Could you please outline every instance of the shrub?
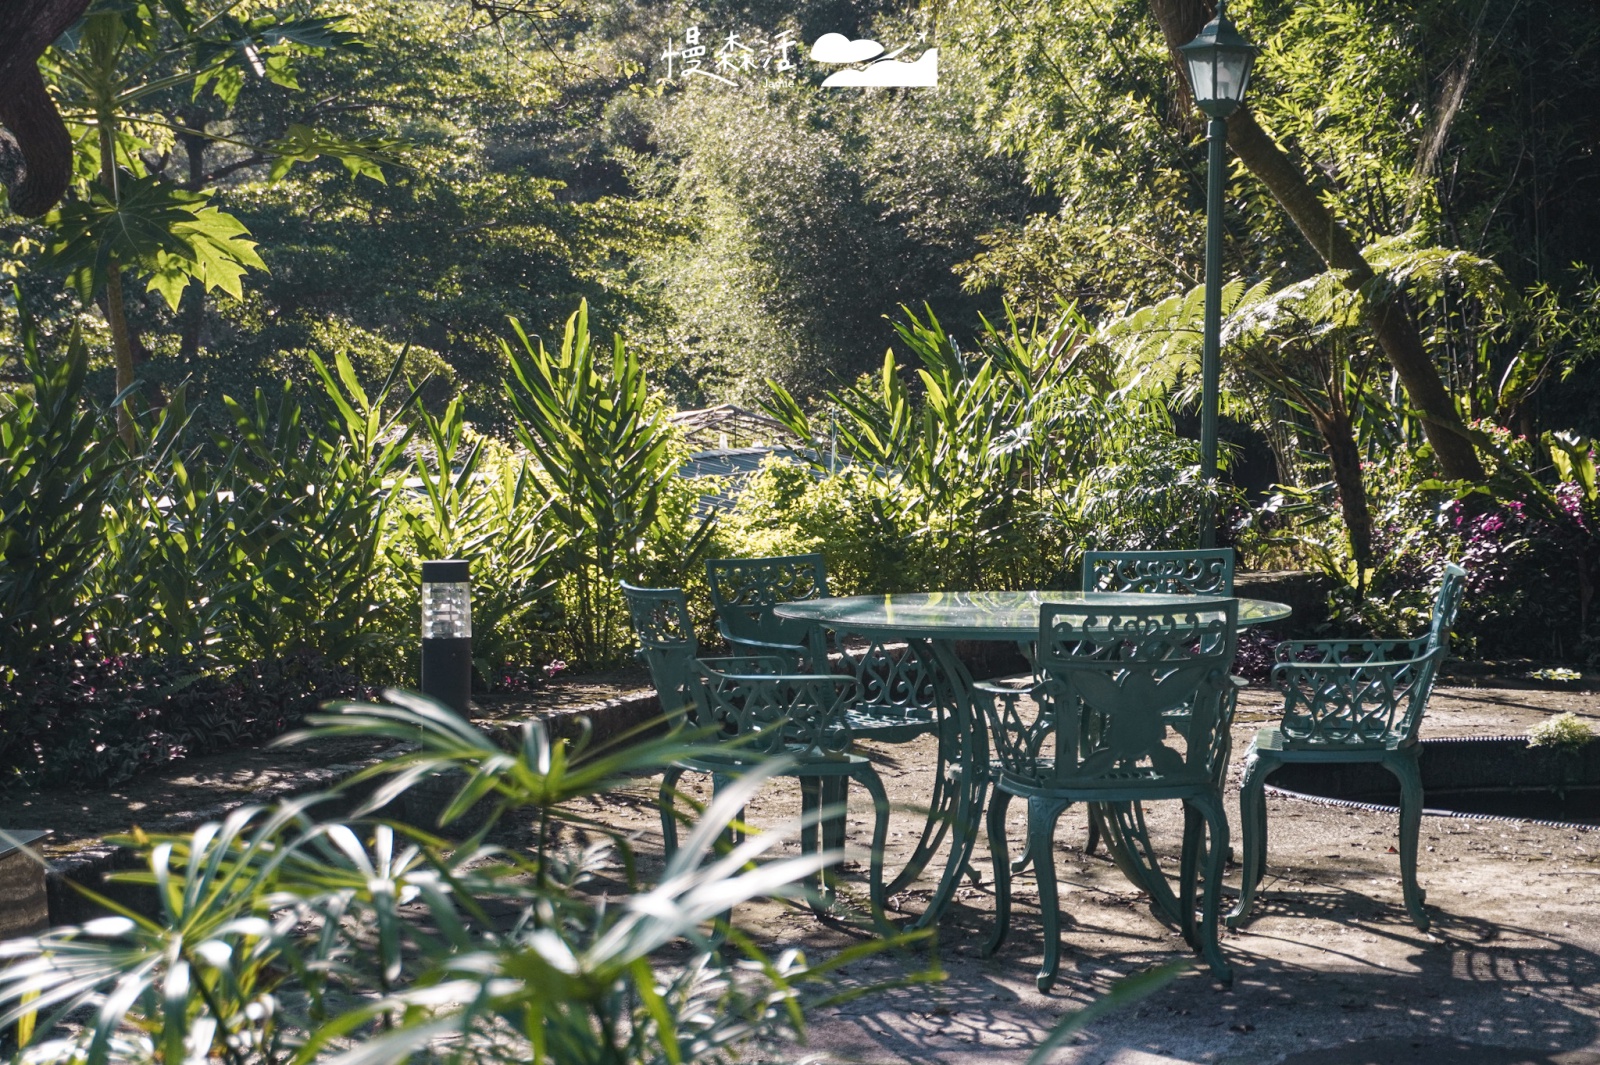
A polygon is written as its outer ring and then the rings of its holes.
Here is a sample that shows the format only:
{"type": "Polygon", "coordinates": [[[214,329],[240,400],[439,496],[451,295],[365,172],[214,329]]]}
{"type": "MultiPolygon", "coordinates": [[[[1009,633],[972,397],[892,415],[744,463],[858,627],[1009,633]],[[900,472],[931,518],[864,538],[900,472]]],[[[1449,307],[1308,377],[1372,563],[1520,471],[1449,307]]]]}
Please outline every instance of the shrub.
{"type": "Polygon", "coordinates": [[[1029,328],[1010,318],[1004,331],[989,326],[974,353],[964,354],[930,314],[925,322],[912,315],[896,329],[920,364],[915,376],[920,394],[903,378],[890,352],[877,376],[828,397],[835,423],[825,428],[778,385],[769,410],[810,446],[810,470],[768,464],[741,498],[728,535],[751,552],[824,550],[838,591],[873,592],[967,588],[1075,587],[1082,551],[1097,547],[1156,548],[1192,543],[1206,490],[1199,480],[1197,445],[1177,437],[1162,407],[1117,393],[1099,366],[1081,319],[1068,310],[1051,326],[1029,328]]]}
{"type": "Polygon", "coordinates": [[[147,770],[187,756],[220,752],[265,740],[296,726],[325,700],[359,694],[358,679],[323,660],[307,658],[217,670],[210,664],[140,655],[95,656],[91,644],[77,656],[42,661],[0,684],[0,793],[11,787],[111,787],[147,770]]]}
{"type": "Polygon", "coordinates": [[[1373,535],[1376,563],[1361,583],[1330,505],[1305,493],[1292,517],[1298,522],[1291,535],[1304,557],[1336,579],[1331,613],[1336,627],[1348,632],[1405,637],[1424,629],[1445,561],[1456,561],[1468,570],[1467,587],[1455,628],[1457,650],[1464,655],[1570,660],[1596,655],[1598,618],[1593,607],[1595,584],[1600,577],[1600,506],[1586,476],[1593,463],[1586,440],[1555,471],[1566,478],[1551,486],[1526,472],[1540,468],[1541,452],[1533,441],[1515,438],[1503,429],[1477,427],[1483,450],[1492,457],[1489,485],[1457,486],[1441,483],[1432,474],[1427,455],[1397,448],[1363,465],[1375,507],[1373,535]]]}
{"type": "Polygon", "coordinates": [[[1528,734],[1530,746],[1545,746],[1572,751],[1578,750],[1595,739],[1595,734],[1588,723],[1571,712],[1567,712],[1538,724],[1530,729],[1528,734]]]}
{"type": "Polygon", "coordinates": [[[641,581],[650,570],[678,579],[708,542],[709,520],[688,533],[685,507],[662,506],[680,461],[665,407],[649,391],[643,366],[616,334],[608,358],[591,345],[586,302],[567,322],[560,351],[552,353],[532,341],[513,320],[521,351],[501,342],[513,373],[505,388],[513,410],[516,436],[538,468],[549,495],[550,520],[565,534],[559,553],[564,633],[572,660],[591,666],[617,663],[633,645],[617,580],[641,581]]]}
{"type": "Polygon", "coordinates": [[[82,403],[87,353],[75,335],[64,359],[52,361],[38,348],[36,331],[24,312],[21,324],[23,364],[30,382],[0,398],[0,680],[10,670],[25,668],[41,657],[67,650],[80,636],[95,608],[94,575],[106,545],[104,512],[119,496],[126,461],[109,415],[82,403]]]}

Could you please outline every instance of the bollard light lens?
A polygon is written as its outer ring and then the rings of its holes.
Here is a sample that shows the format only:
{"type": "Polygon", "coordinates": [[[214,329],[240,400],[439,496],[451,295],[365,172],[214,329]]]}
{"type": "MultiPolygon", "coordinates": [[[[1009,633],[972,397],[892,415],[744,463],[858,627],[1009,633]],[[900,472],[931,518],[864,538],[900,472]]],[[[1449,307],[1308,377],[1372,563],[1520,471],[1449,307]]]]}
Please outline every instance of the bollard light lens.
{"type": "Polygon", "coordinates": [[[466,639],[472,637],[469,562],[461,560],[437,560],[423,562],[422,575],[421,618],[423,639],[466,639]]]}
{"type": "Polygon", "coordinates": [[[472,634],[471,621],[470,584],[466,582],[425,584],[422,591],[422,636],[426,639],[443,639],[470,638],[472,634]]]}

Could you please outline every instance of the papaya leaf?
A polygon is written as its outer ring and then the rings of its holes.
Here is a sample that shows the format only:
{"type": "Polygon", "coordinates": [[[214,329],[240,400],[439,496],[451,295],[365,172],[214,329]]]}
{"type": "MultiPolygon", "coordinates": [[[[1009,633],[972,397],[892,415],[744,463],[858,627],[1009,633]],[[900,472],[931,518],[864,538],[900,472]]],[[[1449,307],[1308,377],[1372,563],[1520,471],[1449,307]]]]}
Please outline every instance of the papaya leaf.
{"type": "Polygon", "coordinates": [[[190,192],[155,177],[129,177],[119,183],[120,199],[96,184],[90,200],[66,203],[47,219],[57,234],[49,255],[56,265],[84,276],[88,290],[98,290],[105,282],[113,259],[147,277],[149,290],[161,294],[175,312],[183,292],[191,282],[198,282],[208,291],[220,289],[236,297],[242,296],[242,277],[247,269],[266,269],[245,226],[235,217],[209,204],[209,194],[190,192]]]}

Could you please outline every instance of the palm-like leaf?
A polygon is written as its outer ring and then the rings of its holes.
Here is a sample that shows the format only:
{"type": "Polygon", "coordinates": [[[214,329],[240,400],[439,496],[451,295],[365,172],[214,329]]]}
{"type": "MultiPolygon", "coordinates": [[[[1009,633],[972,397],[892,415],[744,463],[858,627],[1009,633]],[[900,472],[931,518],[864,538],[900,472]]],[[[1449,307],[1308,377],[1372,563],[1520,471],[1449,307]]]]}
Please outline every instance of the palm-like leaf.
{"type": "MultiPolygon", "coordinates": [[[[456,845],[407,826],[349,824],[312,817],[322,798],[239,812],[186,836],[128,838],[145,855],[146,870],[123,877],[149,886],[160,900],[160,917],[119,916],[5,945],[0,951],[0,1025],[38,1016],[23,1052],[31,1062],[222,1061],[234,1065],[392,1062],[432,1047],[461,1060],[559,1062],[574,1065],[723,1060],[736,1042],[799,1024],[798,985],[811,974],[797,952],[769,959],[736,932],[731,935],[755,967],[739,977],[717,959],[705,931],[735,904],[755,897],[789,894],[837,854],[756,862],[790,837],[794,827],[751,835],[730,851],[718,853],[724,831],[768,774],[756,772],[718,795],[655,888],[604,903],[573,892],[571,881],[527,876],[527,861],[472,840],[456,845]],[[678,937],[700,945],[689,963],[663,969],[652,953],[678,937]],[[51,1029],[69,1013],[86,1010],[91,1018],[76,1035],[53,1039],[51,1029]],[[518,913],[509,924],[485,908],[490,902],[518,913]]],[[[395,706],[349,706],[325,727],[337,733],[421,738],[421,748],[388,769],[398,779],[425,765],[436,771],[465,767],[503,800],[553,813],[565,798],[598,792],[687,750],[681,740],[573,756],[534,727],[519,750],[503,753],[488,738],[431,701],[391,692],[395,706]]],[[[597,870],[602,851],[592,847],[577,863],[597,870]]]]}

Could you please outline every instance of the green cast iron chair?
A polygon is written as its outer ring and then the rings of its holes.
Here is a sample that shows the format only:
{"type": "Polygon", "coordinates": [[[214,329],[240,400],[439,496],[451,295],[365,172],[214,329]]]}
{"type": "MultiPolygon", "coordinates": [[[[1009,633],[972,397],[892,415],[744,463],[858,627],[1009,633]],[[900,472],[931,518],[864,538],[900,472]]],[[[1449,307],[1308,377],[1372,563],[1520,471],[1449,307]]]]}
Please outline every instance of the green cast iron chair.
{"type": "MultiPolygon", "coordinates": [[[[843,674],[786,674],[783,659],[747,657],[697,660],[694,664],[697,718],[729,743],[722,749],[674,763],[664,772],[659,792],[665,858],[670,861],[678,846],[677,782],[686,771],[705,773],[712,776],[714,794],[733,778],[785,755],[791,761],[781,775],[800,778],[804,819],[800,842],[802,853],[816,852],[819,842],[824,850],[843,850],[843,817],[818,821],[824,806],[847,801],[848,781],[855,780],[871,795],[874,817],[869,863],[869,889],[872,918],[881,931],[890,929],[884,910],[887,894],[883,872],[890,808],[885,787],[869,759],[849,750],[853,737],[851,708],[857,700],[855,679],[843,674]]],[[[813,908],[825,913],[836,900],[835,879],[825,871],[814,885],[813,908]]]]}
{"type": "MultiPolygon", "coordinates": [[[[761,698],[798,699],[798,694],[783,695],[787,685],[819,702],[824,682],[835,686],[837,697],[828,701],[829,727],[827,758],[803,758],[790,774],[800,778],[806,812],[846,803],[848,779],[877,775],[865,758],[847,752],[853,740],[867,738],[889,743],[903,743],[934,730],[932,718],[912,713],[897,715],[880,707],[871,712],[863,711],[857,679],[849,674],[795,675],[789,660],[774,656],[747,655],[703,661],[683,590],[642,588],[621,582],[640,647],[639,658],[648,666],[664,713],[675,725],[720,726],[717,734],[732,741],[742,733],[729,727],[728,702],[742,691],[735,684],[724,697],[710,698],[705,687],[708,674],[766,676],[776,689],[761,688],[761,698]],[[708,702],[718,702],[719,711],[708,710],[708,702]]],[[[661,787],[665,805],[684,771],[711,772],[714,788],[748,766],[751,755],[741,740],[724,759],[686,761],[670,770],[661,787]]],[[[838,816],[822,823],[822,845],[827,849],[843,848],[844,819],[838,816]]],[[[897,892],[918,875],[928,859],[919,849],[887,891],[897,892]]],[[[814,728],[802,721],[792,724],[789,745],[807,751],[814,728]]],[[[676,817],[663,805],[663,826],[670,847],[676,848],[676,817]]],[[[876,858],[881,864],[883,847],[875,845],[876,858]]]]}
{"type": "MultiPolygon", "coordinates": [[[[779,604],[825,597],[829,594],[824,556],[818,552],[798,555],[707,560],[706,569],[712,603],[718,614],[718,629],[736,652],[775,656],[784,660],[788,672],[841,672],[853,675],[858,683],[858,701],[850,710],[852,732],[856,738],[891,744],[909,742],[936,731],[940,733],[940,750],[927,819],[911,857],[889,888],[892,895],[913,882],[932,859],[948,830],[957,795],[951,767],[960,739],[952,734],[953,718],[939,711],[940,676],[928,647],[916,642],[892,650],[875,640],[863,648],[832,647],[826,630],[776,616],[773,608],[779,604]]],[[[824,783],[824,803],[836,807],[842,802],[839,779],[824,783]]],[[[838,827],[824,826],[837,835],[838,827]]]]}
{"type": "Polygon", "coordinates": [[[1230,726],[1238,689],[1229,676],[1236,645],[1237,600],[1197,596],[1192,604],[1151,606],[1051,604],[1042,605],[1037,663],[1041,680],[1027,693],[1003,685],[977,684],[993,752],[996,790],[988,811],[988,834],[995,875],[996,928],[986,950],[997,951],[1009,931],[1011,868],[1005,832],[1006,811],[1012,796],[1028,801],[1027,855],[1036,871],[1044,926],[1044,959],[1037,980],[1041,992],[1053,986],[1059,963],[1059,919],[1053,836],[1057,820],[1072,803],[1125,803],[1162,799],[1183,801],[1185,814],[1178,905],[1183,935],[1202,954],[1219,980],[1229,982],[1233,976],[1217,941],[1222,870],[1228,850],[1228,829],[1219,781],[1230,750],[1230,726]],[[1202,865],[1204,888],[1199,926],[1195,920],[1195,898],[1202,865]],[[1181,734],[1172,729],[1171,710],[1187,713],[1187,726],[1181,734]],[[1022,696],[1029,695],[1036,712],[1028,716],[1022,696]],[[1181,748],[1168,745],[1169,735],[1183,740],[1181,748]]]}
{"type": "Polygon", "coordinates": [[[1416,739],[1436,676],[1449,650],[1449,638],[1463,591],[1466,571],[1455,564],[1446,565],[1426,635],[1411,641],[1328,642],[1285,641],[1277,645],[1273,681],[1285,697],[1281,723],[1259,731],[1246,756],[1240,795],[1243,873],[1239,902],[1226,920],[1231,929],[1247,919],[1266,866],[1267,822],[1264,789],[1268,776],[1281,765],[1293,762],[1378,762],[1398,779],[1401,788],[1399,858],[1404,902],[1412,922],[1423,932],[1430,928],[1422,891],[1415,875],[1423,797],[1416,739]],[[1299,661],[1307,651],[1320,656],[1318,661],[1299,661]]]}
{"type": "Polygon", "coordinates": [[[685,595],[680,588],[659,589],[640,587],[620,582],[640,647],[636,657],[647,666],[657,693],[662,714],[676,727],[694,720],[696,705],[692,689],[695,679],[693,665],[699,649],[685,595]]]}
{"type": "MultiPolygon", "coordinates": [[[[1221,549],[1086,551],[1082,563],[1082,591],[1098,591],[1233,596],[1235,553],[1231,547],[1221,549]]],[[[1113,835],[1124,846],[1149,837],[1142,810],[1136,806],[1121,806],[1110,809],[1090,809],[1084,853],[1095,854],[1103,834],[1113,835]]],[[[1152,882],[1145,882],[1146,891],[1163,895],[1167,886],[1152,882]]],[[[1027,866],[1029,855],[1019,857],[1014,872],[1023,872],[1027,866]]]]}
{"type": "Polygon", "coordinates": [[[776,604],[826,597],[828,593],[825,560],[820,553],[745,559],[712,559],[705,563],[712,604],[716,612],[719,631],[734,649],[747,653],[774,655],[791,661],[797,668],[818,657],[824,672],[827,648],[804,623],[779,618],[772,612],[776,604]]]}

